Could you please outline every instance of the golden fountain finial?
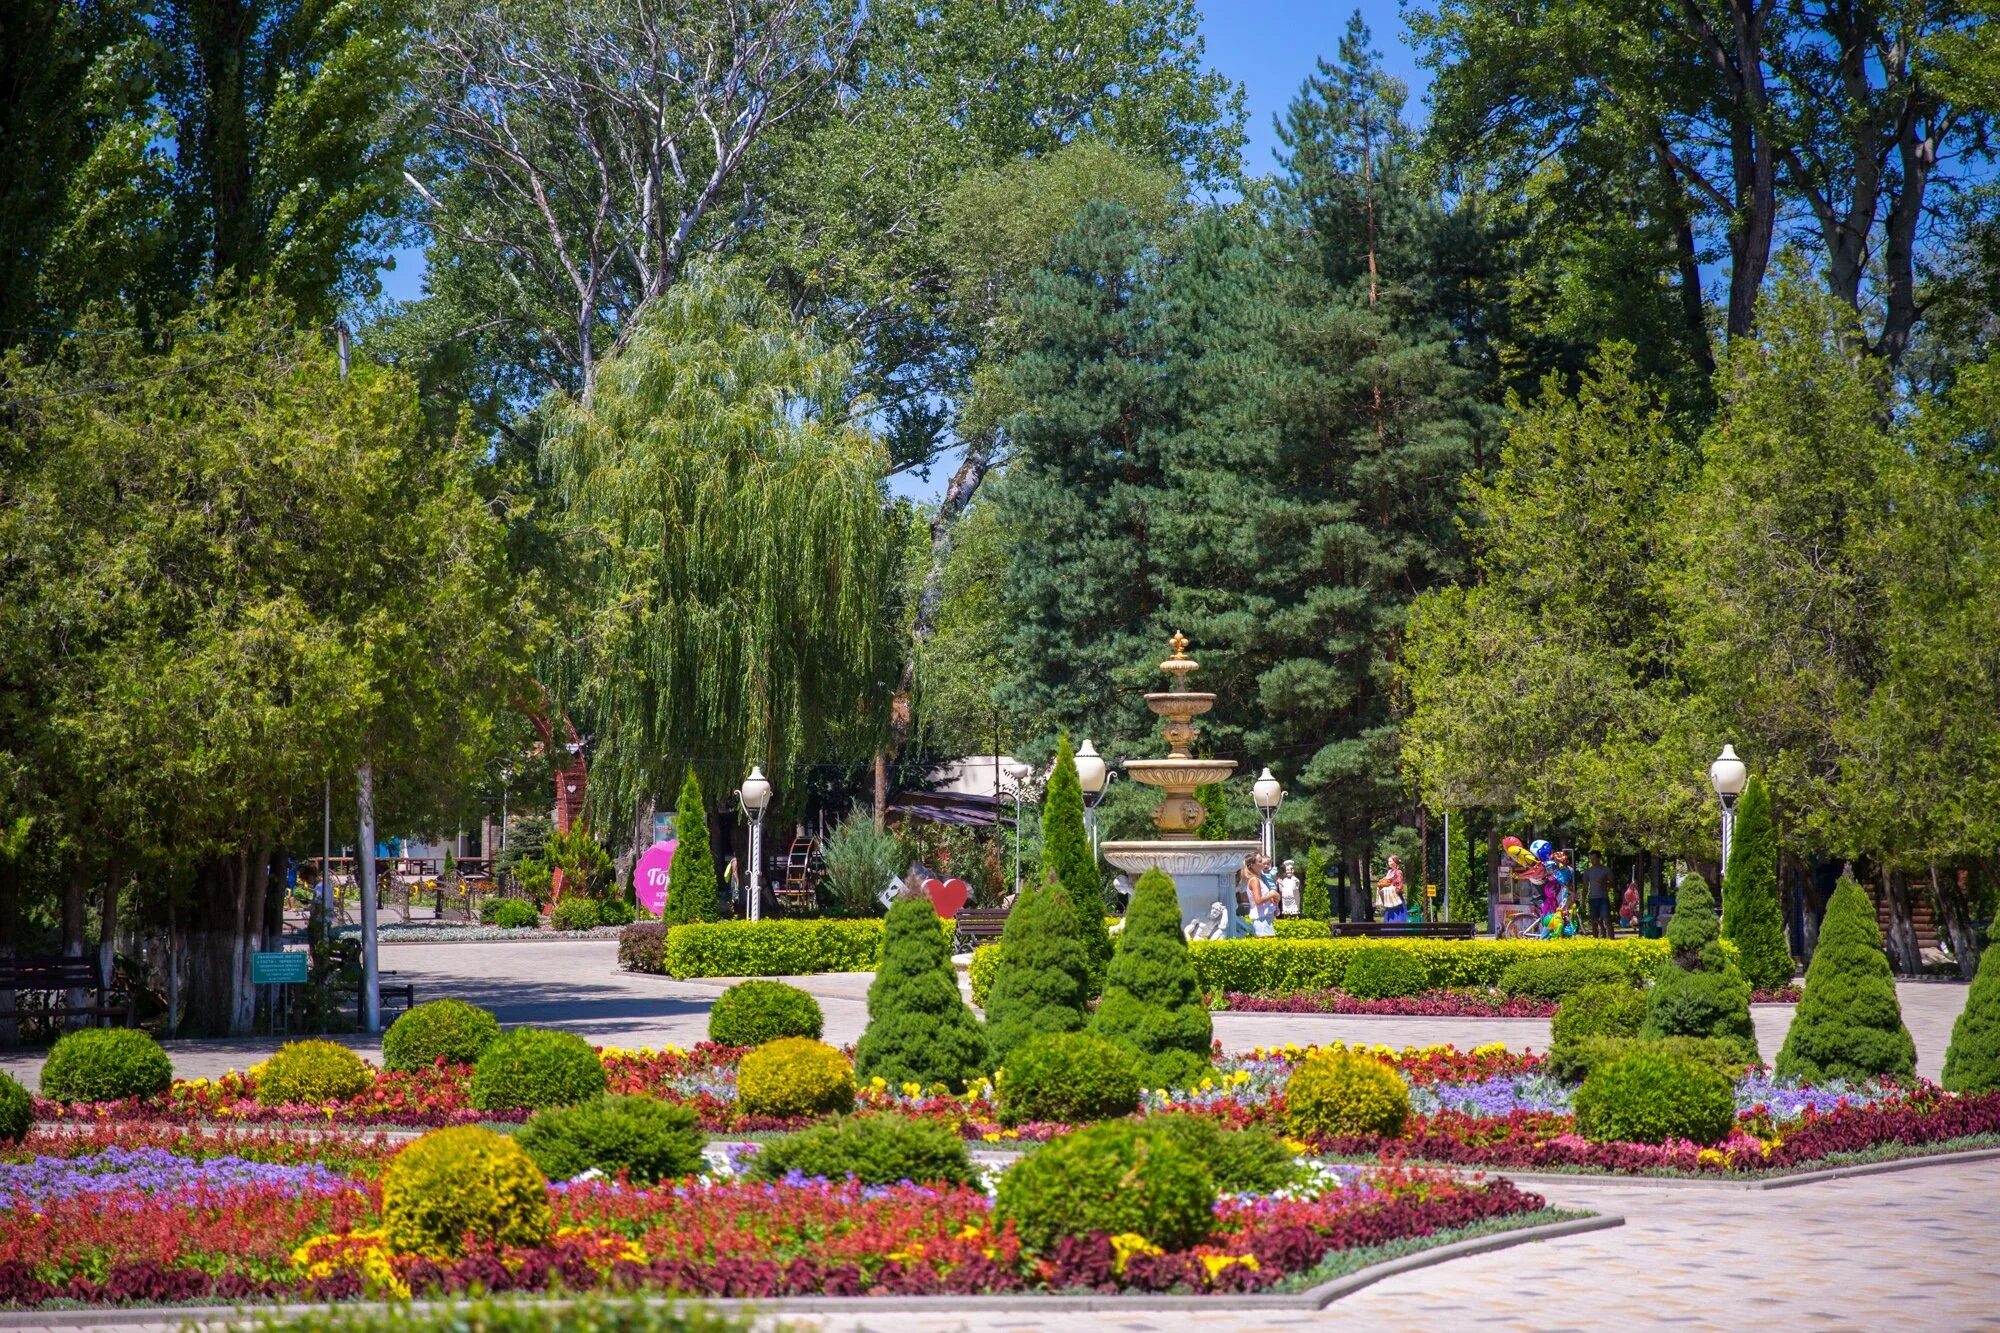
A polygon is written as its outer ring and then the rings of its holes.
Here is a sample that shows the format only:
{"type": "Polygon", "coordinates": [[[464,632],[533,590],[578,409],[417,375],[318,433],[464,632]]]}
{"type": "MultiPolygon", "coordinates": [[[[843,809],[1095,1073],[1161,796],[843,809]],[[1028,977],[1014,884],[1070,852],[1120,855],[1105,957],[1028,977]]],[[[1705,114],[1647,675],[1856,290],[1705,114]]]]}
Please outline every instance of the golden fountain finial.
{"type": "Polygon", "coordinates": [[[1176,630],[1170,638],[1170,656],[1174,659],[1180,659],[1185,657],[1189,641],[1183,632],[1176,630]]]}

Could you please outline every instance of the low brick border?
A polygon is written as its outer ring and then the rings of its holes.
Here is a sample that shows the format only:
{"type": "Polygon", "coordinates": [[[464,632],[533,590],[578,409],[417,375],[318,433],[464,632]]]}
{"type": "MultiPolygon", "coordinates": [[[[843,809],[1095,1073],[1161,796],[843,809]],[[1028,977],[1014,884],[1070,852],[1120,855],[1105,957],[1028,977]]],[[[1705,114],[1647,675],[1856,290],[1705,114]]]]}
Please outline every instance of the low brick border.
{"type": "Polygon", "coordinates": [[[1522,1186],[1651,1187],[1664,1189],[1727,1190],[1771,1190],[1805,1186],[1856,1177],[1967,1163],[2000,1158],[2000,1146],[1901,1157],[1744,1179],[1695,1176],[1657,1176],[1600,1172],[1526,1172],[1505,1168],[1453,1167],[1454,1172],[1466,1178],[1502,1176],[1522,1186]]]}
{"type": "MultiPolygon", "coordinates": [[[[1625,1220],[1621,1215],[1595,1215],[1464,1239],[1384,1261],[1296,1293],[1226,1293],[1204,1296],[1078,1294],[1055,1295],[797,1297],[765,1300],[658,1297],[657,1303],[749,1314],[889,1312],[924,1313],[986,1313],[1243,1310],[1317,1310],[1389,1277],[1481,1253],[1622,1226],[1625,1220]]],[[[96,1327],[188,1322],[222,1329],[253,1318],[281,1317],[317,1311],[386,1308],[378,1303],[344,1302],[334,1305],[213,1306],[70,1308],[0,1312],[0,1329],[45,1327],[51,1324],[96,1327]]],[[[422,1310],[438,1303],[414,1301],[408,1308],[422,1310]]],[[[548,1298],[551,1307],[568,1303],[563,1298],[548,1298]]]]}

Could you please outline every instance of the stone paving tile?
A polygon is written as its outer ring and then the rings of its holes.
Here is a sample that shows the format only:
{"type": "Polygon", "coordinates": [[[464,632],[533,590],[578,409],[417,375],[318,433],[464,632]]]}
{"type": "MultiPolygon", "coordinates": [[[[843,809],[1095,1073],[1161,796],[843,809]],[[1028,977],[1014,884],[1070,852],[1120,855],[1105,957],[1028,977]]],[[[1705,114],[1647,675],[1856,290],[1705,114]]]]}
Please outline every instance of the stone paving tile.
{"type": "MultiPolygon", "coordinates": [[[[689,1045],[705,1036],[708,1007],[731,978],[688,981],[622,972],[617,968],[615,939],[541,942],[384,945],[382,967],[416,986],[419,999],[455,996],[492,1008],[504,1024],[559,1026],[580,1032],[596,1042],[628,1046],[689,1045]]],[[[1400,1046],[1451,1043],[1465,1048],[1498,1040],[1515,1049],[1547,1049],[1549,1025],[1546,1020],[1419,1018],[1223,1013],[1215,1017],[1215,1033],[1229,1051],[1296,1043],[1363,1042],[1400,1046]]],[[[1966,988],[1959,984],[1924,982],[1898,984],[1903,1010],[1917,1046],[1919,1074],[1938,1078],[1952,1023],[1963,1006],[1966,988]]],[[[839,1043],[856,1041],[865,1025],[869,973],[844,973],[790,979],[819,998],[826,1015],[826,1039],[839,1043]]],[[[212,1076],[256,1062],[279,1043],[272,1038],[170,1043],[176,1069],[183,1077],[212,1076]]],[[[1774,1058],[1792,1014],[1789,1006],[1758,1006],[1752,1011],[1765,1058],[1774,1058]]],[[[32,1086],[43,1058],[38,1051],[0,1051],[0,1067],[32,1086]]],[[[379,1042],[354,1035],[338,1039],[373,1059],[379,1059],[379,1042]]]]}

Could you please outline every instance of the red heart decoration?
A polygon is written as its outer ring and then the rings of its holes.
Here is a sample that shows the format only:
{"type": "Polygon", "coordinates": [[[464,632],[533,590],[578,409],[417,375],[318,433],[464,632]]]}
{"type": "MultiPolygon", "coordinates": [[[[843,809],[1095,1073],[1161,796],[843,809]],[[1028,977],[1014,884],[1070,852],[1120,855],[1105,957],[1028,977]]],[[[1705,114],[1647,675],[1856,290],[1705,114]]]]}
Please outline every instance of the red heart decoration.
{"type": "Polygon", "coordinates": [[[964,907],[969,897],[970,885],[962,879],[953,878],[942,882],[935,879],[927,879],[922,887],[932,902],[939,917],[946,919],[954,918],[964,907]]]}

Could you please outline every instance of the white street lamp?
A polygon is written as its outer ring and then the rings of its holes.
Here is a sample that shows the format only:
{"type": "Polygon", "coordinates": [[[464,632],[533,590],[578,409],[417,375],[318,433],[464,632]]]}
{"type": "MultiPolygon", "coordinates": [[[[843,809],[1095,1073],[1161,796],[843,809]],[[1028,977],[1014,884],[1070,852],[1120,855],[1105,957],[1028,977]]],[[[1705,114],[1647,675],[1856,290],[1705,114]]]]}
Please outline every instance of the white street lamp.
{"type": "Polygon", "coordinates": [[[1010,760],[1003,766],[1016,801],[1014,893],[1017,898],[1021,887],[1021,870],[1022,804],[1024,787],[1027,779],[1033,771],[1032,766],[1019,760],[1010,760]]]}
{"type": "Polygon", "coordinates": [[[1736,754],[1732,745],[1725,744],[1720,754],[1709,766],[1709,778],[1722,806],[1721,833],[1721,874],[1726,874],[1733,836],[1733,807],[1747,785],[1748,768],[1736,754]]]}
{"type": "Polygon", "coordinates": [[[1079,781],[1085,800],[1085,816],[1094,857],[1098,854],[1099,843],[1096,816],[1096,810],[1111,781],[1117,777],[1096,750],[1091,740],[1086,739],[1074,755],[1079,781]]]}
{"type": "Polygon", "coordinates": [[[761,772],[761,767],[755,764],[737,793],[740,807],[750,819],[748,919],[753,922],[760,920],[761,902],[762,821],[772,795],[772,785],[761,772]]]}
{"type": "Polygon", "coordinates": [[[1269,768],[1265,767],[1253,785],[1252,797],[1261,814],[1261,851],[1266,860],[1275,862],[1274,816],[1287,794],[1269,768]]]}

